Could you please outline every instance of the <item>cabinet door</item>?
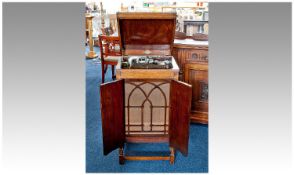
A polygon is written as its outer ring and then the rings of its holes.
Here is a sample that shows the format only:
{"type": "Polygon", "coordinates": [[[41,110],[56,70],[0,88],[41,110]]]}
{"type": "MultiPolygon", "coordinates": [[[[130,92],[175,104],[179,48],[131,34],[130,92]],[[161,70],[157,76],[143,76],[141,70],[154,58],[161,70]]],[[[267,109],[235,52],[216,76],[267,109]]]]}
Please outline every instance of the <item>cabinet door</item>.
{"type": "Polygon", "coordinates": [[[185,64],[185,82],[186,82],[192,85],[192,97],[191,116],[191,120],[194,122],[206,124],[208,123],[208,66],[209,65],[205,64],[187,63],[189,64],[185,64]]]}
{"type": "Polygon", "coordinates": [[[124,115],[124,80],[118,80],[113,82],[101,84],[100,89],[101,111],[102,123],[103,139],[104,155],[106,155],[118,148],[124,146],[125,138],[124,115]]]}
{"type": "Polygon", "coordinates": [[[188,152],[189,130],[190,120],[191,98],[192,93],[192,89],[191,85],[178,81],[173,80],[171,81],[170,92],[170,106],[169,129],[169,142],[170,146],[178,150],[185,156],[187,156],[188,152]]]}

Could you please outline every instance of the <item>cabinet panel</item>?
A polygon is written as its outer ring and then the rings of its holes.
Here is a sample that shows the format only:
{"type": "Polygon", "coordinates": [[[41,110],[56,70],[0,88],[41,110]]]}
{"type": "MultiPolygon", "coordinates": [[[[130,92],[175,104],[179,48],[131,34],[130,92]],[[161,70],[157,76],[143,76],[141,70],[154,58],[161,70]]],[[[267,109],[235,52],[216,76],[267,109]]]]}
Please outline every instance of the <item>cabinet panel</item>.
{"type": "Polygon", "coordinates": [[[206,124],[208,123],[208,65],[206,64],[200,64],[189,63],[185,64],[185,82],[186,82],[192,85],[192,95],[191,114],[191,119],[192,121],[206,124]]]}
{"type": "Polygon", "coordinates": [[[189,119],[191,107],[191,97],[192,89],[191,85],[178,81],[173,80],[171,81],[170,98],[170,120],[169,124],[170,124],[169,130],[170,134],[169,140],[170,142],[170,146],[178,150],[185,156],[189,155],[188,154],[189,133],[189,129],[190,119],[189,119]]]}
{"type": "Polygon", "coordinates": [[[185,48],[183,48],[179,47],[174,47],[173,50],[172,54],[174,57],[180,69],[179,76],[179,80],[184,80],[184,76],[185,66],[186,63],[193,63],[208,64],[208,48],[206,47],[185,48]]]}
{"type": "Polygon", "coordinates": [[[185,62],[202,62],[207,63],[208,61],[208,50],[204,50],[202,49],[200,50],[190,50],[186,53],[188,54],[187,56],[187,60],[186,58],[185,62]]]}
{"type": "Polygon", "coordinates": [[[101,107],[102,126],[103,138],[103,152],[105,156],[117,148],[123,148],[125,139],[124,116],[124,94],[123,96],[124,88],[124,80],[118,80],[112,82],[101,84],[100,88],[100,92],[101,98],[100,97],[101,107]]]}

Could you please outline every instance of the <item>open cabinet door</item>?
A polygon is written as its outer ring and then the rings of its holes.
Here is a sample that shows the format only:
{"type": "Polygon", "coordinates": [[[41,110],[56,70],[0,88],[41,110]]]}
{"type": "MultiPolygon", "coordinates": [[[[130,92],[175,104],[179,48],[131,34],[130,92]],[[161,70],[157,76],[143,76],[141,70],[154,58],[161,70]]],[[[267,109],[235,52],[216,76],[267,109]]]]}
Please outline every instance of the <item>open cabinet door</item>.
{"type": "Polygon", "coordinates": [[[124,146],[125,138],[124,115],[124,80],[120,80],[112,82],[101,84],[100,89],[101,113],[102,121],[103,143],[104,151],[104,155],[106,155],[118,148],[124,146]]]}
{"type": "Polygon", "coordinates": [[[192,86],[188,84],[178,81],[173,80],[171,81],[170,92],[170,106],[169,129],[169,141],[170,147],[172,147],[181,152],[184,156],[188,155],[189,130],[190,120],[190,114],[192,95],[192,86]]]}

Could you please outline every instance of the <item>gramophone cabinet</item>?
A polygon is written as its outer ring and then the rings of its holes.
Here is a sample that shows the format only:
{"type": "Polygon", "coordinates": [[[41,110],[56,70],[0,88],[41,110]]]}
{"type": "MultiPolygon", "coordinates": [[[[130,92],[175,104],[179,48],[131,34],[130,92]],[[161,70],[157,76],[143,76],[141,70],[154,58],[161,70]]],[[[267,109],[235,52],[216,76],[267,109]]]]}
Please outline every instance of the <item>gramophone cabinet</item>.
{"type": "Polygon", "coordinates": [[[190,116],[192,89],[191,85],[178,80],[179,72],[179,68],[175,60],[172,55],[172,51],[175,31],[176,13],[146,13],[132,12],[130,13],[117,13],[118,26],[120,39],[120,44],[122,48],[123,54],[116,67],[116,76],[117,80],[105,83],[100,85],[102,126],[103,134],[103,147],[104,156],[117,149],[119,150],[119,163],[122,164],[127,160],[169,160],[172,165],[175,159],[175,151],[181,152],[184,156],[188,156],[188,151],[190,116]],[[164,142],[169,143],[170,151],[170,156],[129,156],[124,153],[125,146],[129,143],[159,143],[164,142]]]}

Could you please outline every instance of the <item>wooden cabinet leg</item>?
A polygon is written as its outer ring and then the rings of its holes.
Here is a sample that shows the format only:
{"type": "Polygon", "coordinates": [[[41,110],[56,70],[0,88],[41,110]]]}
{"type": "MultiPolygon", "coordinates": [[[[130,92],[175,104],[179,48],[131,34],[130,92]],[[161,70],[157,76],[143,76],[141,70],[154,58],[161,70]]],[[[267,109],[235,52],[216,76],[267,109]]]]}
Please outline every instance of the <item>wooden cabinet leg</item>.
{"type": "Polygon", "coordinates": [[[174,148],[170,147],[170,164],[174,164],[175,156],[175,152],[174,148]]]}
{"type": "Polygon", "coordinates": [[[119,148],[119,164],[123,165],[124,163],[124,157],[123,148],[119,148]]]}
{"type": "Polygon", "coordinates": [[[115,71],[114,70],[114,66],[112,64],[112,79],[115,80],[116,78],[114,73],[115,71]]]}

